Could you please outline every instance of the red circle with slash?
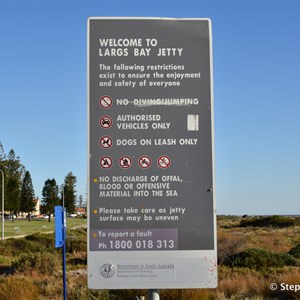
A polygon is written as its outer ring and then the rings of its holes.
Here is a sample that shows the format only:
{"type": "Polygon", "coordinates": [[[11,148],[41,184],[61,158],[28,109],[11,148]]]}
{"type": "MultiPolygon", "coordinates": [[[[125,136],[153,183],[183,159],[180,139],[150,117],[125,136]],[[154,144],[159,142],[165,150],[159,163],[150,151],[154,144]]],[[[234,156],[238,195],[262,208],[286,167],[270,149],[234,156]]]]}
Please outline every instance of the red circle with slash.
{"type": "Polygon", "coordinates": [[[112,158],[108,156],[104,156],[100,158],[100,165],[103,169],[107,169],[111,168],[112,164],[112,158]]]}
{"type": "Polygon", "coordinates": [[[148,169],[151,165],[152,162],[151,161],[150,157],[149,157],[145,155],[144,155],[140,157],[138,161],[139,165],[142,169],[148,169]]]}
{"type": "Polygon", "coordinates": [[[132,161],[130,157],[128,156],[122,156],[119,160],[119,164],[121,168],[126,169],[130,168],[132,164],[132,161]]]}
{"type": "Polygon", "coordinates": [[[101,136],[99,143],[102,148],[107,149],[111,147],[113,143],[112,137],[111,139],[109,136],[103,136],[102,138],[101,136]]]}
{"type": "Polygon", "coordinates": [[[112,118],[106,115],[107,116],[102,116],[99,121],[99,123],[102,128],[107,129],[111,127],[113,123],[112,118]]]}
{"type": "Polygon", "coordinates": [[[164,155],[162,156],[160,156],[157,161],[159,167],[163,169],[164,169],[168,168],[171,164],[171,160],[168,156],[164,155]]]}
{"type": "Polygon", "coordinates": [[[107,109],[111,107],[112,105],[113,100],[112,99],[110,96],[105,95],[103,96],[99,99],[99,103],[101,107],[107,109]]]}

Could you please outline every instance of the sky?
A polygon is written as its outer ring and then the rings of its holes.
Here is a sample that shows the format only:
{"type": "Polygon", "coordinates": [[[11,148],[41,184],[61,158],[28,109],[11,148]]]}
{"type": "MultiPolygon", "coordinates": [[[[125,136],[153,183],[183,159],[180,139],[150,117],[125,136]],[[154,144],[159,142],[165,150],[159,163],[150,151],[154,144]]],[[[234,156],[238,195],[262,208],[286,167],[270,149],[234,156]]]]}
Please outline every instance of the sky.
{"type": "Polygon", "coordinates": [[[131,17],[211,18],[212,22],[214,91],[216,203],[217,214],[244,215],[299,214],[300,208],[300,66],[300,17],[300,1],[276,1],[226,0],[196,1],[141,0],[137,1],[123,0],[96,1],[86,0],[47,0],[31,1],[0,0],[0,139],[6,152],[13,148],[31,174],[36,196],[41,197],[44,182],[49,178],[55,178],[58,184],[62,184],[66,175],[71,171],[77,178],[77,194],[85,197],[87,182],[87,104],[87,18],[91,16],[131,17]]]}

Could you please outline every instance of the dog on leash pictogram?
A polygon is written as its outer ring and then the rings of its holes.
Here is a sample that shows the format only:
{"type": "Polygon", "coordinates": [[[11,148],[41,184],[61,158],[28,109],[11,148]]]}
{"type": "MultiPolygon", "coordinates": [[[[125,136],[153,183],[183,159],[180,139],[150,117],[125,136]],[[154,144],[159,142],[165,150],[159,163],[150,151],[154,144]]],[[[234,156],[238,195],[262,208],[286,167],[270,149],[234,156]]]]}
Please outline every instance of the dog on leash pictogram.
{"type": "Polygon", "coordinates": [[[99,143],[102,148],[107,149],[111,147],[113,143],[112,138],[111,138],[108,136],[104,136],[100,139],[99,143]]]}

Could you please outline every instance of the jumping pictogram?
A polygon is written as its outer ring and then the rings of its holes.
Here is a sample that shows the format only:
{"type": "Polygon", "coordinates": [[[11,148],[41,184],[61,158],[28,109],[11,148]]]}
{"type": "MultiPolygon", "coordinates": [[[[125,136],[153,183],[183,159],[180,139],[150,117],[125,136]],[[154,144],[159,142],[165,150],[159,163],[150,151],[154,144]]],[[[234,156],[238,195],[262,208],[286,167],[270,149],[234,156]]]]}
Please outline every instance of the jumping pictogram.
{"type": "Polygon", "coordinates": [[[100,166],[104,169],[109,169],[112,165],[112,158],[108,156],[104,156],[100,158],[100,166]]]}
{"type": "Polygon", "coordinates": [[[111,97],[106,95],[101,97],[100,96],[99,103],[102,108],[103,108],[107,109],[111,107],[112,106],[112,102],[113,102],[111,97]]]}
{"type": "Polygon", "coordinates": [[[169,167],[171,163],[171,159],[168,156],[164,155],[162,156],[160,156],[157,161],[159,167],[163,169],[165,169],[169,167]]]}
{"type": "Polygon", "coordinates": [[[111,147],[113,143],[112,138],[111,138],[108,136],[103,136],[102,138],[101,136],[99,143],[102,148],[107,149],[111,147]]]}
{"type": "Polygon", "coordinates": [[[111,117],[107,116],[102,116],[99,121],[100,126],[105,129],[107,129],[111,127],[113,123],[111,117]]]}
{"type": "Polygon", "coordinates": [[[144,169],[148,169],[151,165],[152,162],[151,161],[150,157],[149,157],[145,155],[144,155],[140,157],[138,161],[140,167],[144,169]]]}
{"type": "Polygon", "coordinates": [[[132,161],[130,157],[128,156],[122,156],[119,160],[119,164],[121,168],[126,169],[130,168],[132,164],[132,161]]]}

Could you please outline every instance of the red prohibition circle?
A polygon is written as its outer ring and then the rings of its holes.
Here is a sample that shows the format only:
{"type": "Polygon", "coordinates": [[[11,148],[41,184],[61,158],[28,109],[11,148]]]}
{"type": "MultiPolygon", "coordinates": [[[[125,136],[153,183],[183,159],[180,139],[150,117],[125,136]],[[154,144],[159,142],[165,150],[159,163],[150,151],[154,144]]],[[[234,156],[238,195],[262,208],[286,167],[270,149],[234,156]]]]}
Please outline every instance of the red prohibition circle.
{"type": "Polygon", "coordinates": [[[104,156],[100,158],[100,167],[104,168],[102,169],[107,169],[111,168],[112,164],[112,158],[108,156],[104,156]]]}
{"type": "Polygon", "coordinates": [[[99,144],[102,148],[107,149],[111,147],[113,143],[113,141],[111,137],[108,136],[104,136],[100,138],[99,143],[99,144]]]}
{"type": "Polygon", "coordinates": [[[143,169],[147,169],[151,166],[152,162],[149,156],[144,155],[140,157],[138,161],[139,166],[143,169]]]}
{"type": "Polygon", "coordinates": [[[111,127],[113,123],[112,118],[110,116],[104,115],[106,116],[102,116],[99,121],[99,124],[102,128],[107,129],[111,127]]]}
{"type": "Polygon", "coordinates": [[[113,102],[112,98],[110,96],[106,95],[105,95],[101,97],[100,96],[99,102],[100,106],[105,109],[107,109],[111,107],[113,102]]]}
{"type": "Polygon", "coordinates": [[[164,169],[168,168],[171,164],[171,160],[168,156],[164,155],[163,155],[159,157],[157,161],[158,166],[163,169],[164,169]]]}
{"type": "Polygon", "coordinates": [[[121,168],[125,169],[129,169],[131,167],[132,163],[132,159],[128,156],[122,156],[119,160],[119,164],[121,168]]]}

